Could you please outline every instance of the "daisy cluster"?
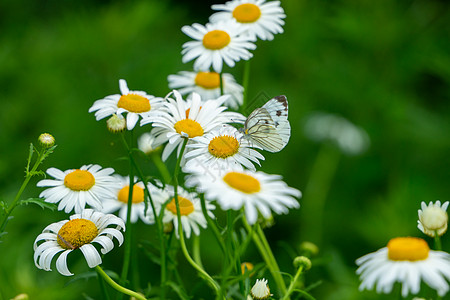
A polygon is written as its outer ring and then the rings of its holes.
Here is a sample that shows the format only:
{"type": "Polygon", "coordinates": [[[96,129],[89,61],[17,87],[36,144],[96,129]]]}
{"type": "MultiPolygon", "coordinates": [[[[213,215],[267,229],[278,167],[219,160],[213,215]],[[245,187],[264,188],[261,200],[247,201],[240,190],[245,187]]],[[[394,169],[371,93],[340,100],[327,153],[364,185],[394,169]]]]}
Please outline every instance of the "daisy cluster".
{"type": "MultiPolygon", "coordinates": [[[[179,226],[188,239],[192,233],[199,236],[201,228],[207,228],[207,218],[215,219],[214,211],[217,205],[223,210],[241,211],[250,225],[262,220],[272,218],[272,213],[287,214],[290,208],[299,208],[300,191],[287,185],[279,175],[271,175],[257,170],[264,157],[260,152],[263,148],[252,142],[236,125],[247,124],[246,117],[235,111],[242,105],[244,88],[230,74],[222,72],[225,64],[232,69],[237,61],[250,59],[257,39],[272,40],[277,33],[282,33],[285,15],[279,1],[251,0],[234,0],[221,5],[213,5],[212,9],[216,11],[206,25],[195,24],[182,27],[181,31],[194,40],[185,43],[182,48],[182,62],[194,61],[193,71],[184,71],[168,77],[170,92],[165,96],[158,97],[141,90],[131,90],[124,79],[119,80],[119,94],[113,94],[95,101],[88,111],[94,113],[97,121],[107,118],[107,127],[112,132],[125,134],[139,126],[149,129],[137,140],[139,149],[146,155],[156,157],[163,163],[172,156],[176,156],[185,175],[184,184],[169,185],[174,182],[163,179],[147,182],[142,178],[118,175],[111,167],[104,168],[96,164],[84,165],[76,169],[60,170],[52,167],[46,171],[51,178],[39,181],[37,186],[47,188],[39,195],[47,202],[56,204],[59,210],[69,213],[75,213],[70,219],[49,225],[35,241],[35,263],[38,268],[49,270],[52,259],[56,254],[61,253],[56,263],[57,270],[64,275],[72,275],[67,266],[66,258],[69,252],[80,248],[91,268],[101,263],[100,255],[92,243],[99,243],[103,254],[113,249],[113,238],[122,244],[125,224],[141,221],[145,224],[151,225],[161,219],[164,224],[173,224],[177,238],[179,226]],[[201,199],[204,195],[207,201],[202,210],[201,199]]],[[[288,143],[291,127],[287,124],[283,146],[288,143]]],[[[285,111],[281,117],[287,123],[287,103],[284,97],[285,105],[280,105],[285,111]]]]}

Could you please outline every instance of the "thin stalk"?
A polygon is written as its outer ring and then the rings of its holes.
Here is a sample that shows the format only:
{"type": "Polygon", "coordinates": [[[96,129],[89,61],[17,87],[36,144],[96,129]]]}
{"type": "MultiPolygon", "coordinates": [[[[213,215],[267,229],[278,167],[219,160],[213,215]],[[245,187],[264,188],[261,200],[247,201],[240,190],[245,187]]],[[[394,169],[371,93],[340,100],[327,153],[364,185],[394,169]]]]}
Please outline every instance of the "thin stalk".
{"type": "Polygon", "coordinates": [[[216,225],[208,214],[207,212],[205,198],[204,199],[204,194],[200,194],[201,205],[203,214],[204,215],[206,219],[208,224],[208,228],[211,228],[213,232],[215,237],[218,242],[222,252],[225,256],[226,253],[225,244],[223,240],[222,236],[219,230],[216,225]]]}
{"type": "Polygon", "coordinates": [[[222,71],[219,75],[220,85],[220,95],[223,96],[224,94],[224,88],[223,77],[223,73],[222,71]]]}
{"type": "Polygon", "coordinates": [[[293,280],[291,282],[286,293],[284,294],[283,298],[280,299],[282,300],[289,299],[289,297],[292,293],[294,290],[296,283],[298,280],[303,270],[303,266],[300,266],[297,271],[295,275],[293,280]]]}
{"type": "Polygon", "coordinates": [[[440,236],[438,234],[437,230],[435,230],[434,245],[435,243],[435,250],[440,251],[442,250],[442,246],[440,236]]]}
{"type": "Polygon", "coordinates": [[[132,149],[133,137],[133,129],[130,132],[130,144],[128,145],[123,135],[122,134],[123,141],[126,146],[129,158],[129,190],[127,208],[126,230],[125,233],[124,258],[121,276],[120,278],[123,285],[127,280],[128,273],[129,269],[131,254],[132,225],[131,221],[132,199],[134,187],[134,168],[132,160],[132,154],[130,149],[132,149]]]}
{"type": "Polygon", "coordinates": [[[110,299],[108,294],[106,288],[104,281],[101,275],[97,272],[97,275],[101,291],[102,291],[103,298],[104,300],[108,300],[110,299]]]}
{"type": "Polygon", "coordinates": [[[110,278],[106,273],[100,266],[96,266],[95,268],[97,272],[111,287],[115,289],[121,293],[128,295],[137,299],[143,300],[147,300],[145,297],[140,294],[136,292],[126,288],[120,285],[110,278]]]}
{"type": "Polygon", "coordinates": [[[243,103],[241,107],[241,111],[242,113],[246,113],[248,102],[248,90],[250,74],[250,60],[247,60],[244,65],[243,80],[243,103]]]}
{"type": "Polygon", "coordinates": [[[196,235],[194,235],[193,238],[193,258],[196,263],[203,269],[204,269],[203,265],[202,264],[200,250],[200,237],[196,235]]]}
{"type": "Polygon", "coordinates": [[[205,279],[211,286],[215,290],[216,294],[219,294],[220,287],[218,285],[210,275],[205,271],[197,264],[195,262],[190,256],[187,249],[184,238],[184,235],[182,227],[180,210],[178,198],[178,175],[180,167],[181,161],[188,139],[184,140],[175,168],[174,175],[174,196],[176,207],[177,215],[178,231],[181,248],[184,255],[186,259],[205,279]]]}

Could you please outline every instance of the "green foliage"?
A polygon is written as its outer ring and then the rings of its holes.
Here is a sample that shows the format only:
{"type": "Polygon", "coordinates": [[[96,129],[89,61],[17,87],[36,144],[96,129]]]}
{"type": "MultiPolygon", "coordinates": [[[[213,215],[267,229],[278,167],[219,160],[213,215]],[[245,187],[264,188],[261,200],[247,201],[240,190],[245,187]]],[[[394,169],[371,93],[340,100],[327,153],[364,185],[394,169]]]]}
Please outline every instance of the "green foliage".
{"type": "Polygon", "coordinates": [[[51,203],[45,202],[45,200],[41,198],[30,198],[28,199],[19,201],[18,205],[27,205],[31,203],[32,203],[37,205],[43,209],[51,209],[49,210],[54,211],[57,209],[57,205],[55,203],[51,203]]]}

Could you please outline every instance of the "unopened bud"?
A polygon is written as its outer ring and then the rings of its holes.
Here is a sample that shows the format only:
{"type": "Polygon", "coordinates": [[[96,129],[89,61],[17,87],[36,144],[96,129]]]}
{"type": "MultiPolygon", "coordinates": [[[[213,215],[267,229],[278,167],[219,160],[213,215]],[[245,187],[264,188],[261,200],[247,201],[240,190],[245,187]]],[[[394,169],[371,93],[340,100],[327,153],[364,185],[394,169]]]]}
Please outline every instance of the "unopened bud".
{"type": "Polygon", "coordinates": [[[303,271],[304,269],[305,271],[310,269],[312,265],[311,260],[307,257],[303,256],[299,256],[295,258],[293,263],[296,268],[297,268],[303,267],[303,271]]]}
{"type": "Polygon", "coordinates": [[[299,247],[300,249],[301,254],[310,257],[316,256],[319,252],[319,248],[315,244],[311,242],[305,241],[306,242],[302,242],[299,247]]]}
{"type": "Polygon", "coordinates": [[[47,148],[48,148],[52,147],[55,143],[55,139],[51,134],[47,133],[42,133],[39,137],[38,139],[41,145],[47,148]]]}
{"type": "Polygon", "coordinates": [[[113,114],[107,121],[107,127],[110,132],[115,133],[123,131],[126,127],[126,119],[121,116],[119,116],[115,114],[113,114]]]}

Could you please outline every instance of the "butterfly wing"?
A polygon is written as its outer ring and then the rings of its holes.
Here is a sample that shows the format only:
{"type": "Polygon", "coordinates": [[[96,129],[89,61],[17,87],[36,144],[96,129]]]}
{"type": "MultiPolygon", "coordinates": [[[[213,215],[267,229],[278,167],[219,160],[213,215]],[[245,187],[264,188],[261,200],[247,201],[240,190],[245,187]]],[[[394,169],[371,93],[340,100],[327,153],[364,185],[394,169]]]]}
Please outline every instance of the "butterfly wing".
{"type": "Polygon", "coordinates": [[[264,108],[257,108],[250,114],[245,123],[244,128],[244,135],[250,140],[265,150],[272,152],[277,152],[281,150],[284,146],[282,137],[278,133],[275,124],[270,115],[268,111],[264,108]]]}
{"type": "Polygon", "coordinates": [[[286,96],[282,95],[281,96],[277,96],[269,100],[262,108],[265,108],[269,113],[276,126],[280,123],[287,119],[288,115],[288,104],[286,96]]]}

